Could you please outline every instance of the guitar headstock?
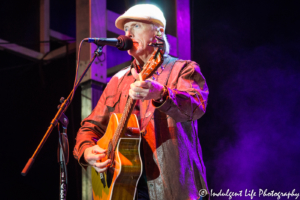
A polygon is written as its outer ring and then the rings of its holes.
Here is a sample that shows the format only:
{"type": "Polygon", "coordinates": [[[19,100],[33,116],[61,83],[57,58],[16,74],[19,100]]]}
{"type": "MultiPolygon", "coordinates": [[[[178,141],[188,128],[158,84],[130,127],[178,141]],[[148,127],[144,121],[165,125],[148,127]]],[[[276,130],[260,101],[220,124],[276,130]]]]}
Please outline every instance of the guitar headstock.
{"type": "Polygon", "coordinates": [[[157,38],[159,42],[155,43],[150,43],[149,46],[158,47],[152,54],[148,61],[147,62],[144,66],[143,69],[140,73],[140,78],[143,80],[150,78],[163,62],[164,48],[164,41],[161,39],[157,37],[157,38]]]}

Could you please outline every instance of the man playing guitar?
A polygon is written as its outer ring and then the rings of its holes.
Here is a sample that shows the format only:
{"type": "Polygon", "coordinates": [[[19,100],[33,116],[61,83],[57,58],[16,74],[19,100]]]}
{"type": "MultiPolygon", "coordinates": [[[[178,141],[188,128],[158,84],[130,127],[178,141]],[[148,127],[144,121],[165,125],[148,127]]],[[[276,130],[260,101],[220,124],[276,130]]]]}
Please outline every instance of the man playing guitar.
{"type": "MultiPolygon", "coordinates": [[[[102,149],[96,142],[104,135],[107,128],[110,116],[114,113],[122,113],[129,97],[137,101],[132,111],[137,117],[141,134],[140,156],[142,161],[142,173],[137,183],[137,199],[165,199],[198,199],[200,189],[208,191],[205,168],[202,157],[202,153],[197,132],[195,127],[198,119],[205,113],[208,95],[208,87],[197,63],[187,60],[176,59],[168,55],[169,49],[165,35],[166,21],[160,9],[153,5],[147,4],[140,4],[132,7],[117,19],[115,23],[117,28],[125,31],[125,35],[133,39],[133,46],[127,53],[135,58],[131,65],[115,74],[108,84],[91,115],[82,121],[82,126],[78,131],[74,153],[75,157],[83,167],[91,166],[99,173],[105,173],[112,162],[111,158],[103,162],[99,161],[107,154],[107,149],[102,149]],[[155,43],[162,38],[165,42],[164,61],[153,76],[149,79],[141,80],[139,73],[147,63],[157,47],[152,46],[148,43],[155,43]]],[[[209,199],[209,193],[205,198],[209,199]]]]}

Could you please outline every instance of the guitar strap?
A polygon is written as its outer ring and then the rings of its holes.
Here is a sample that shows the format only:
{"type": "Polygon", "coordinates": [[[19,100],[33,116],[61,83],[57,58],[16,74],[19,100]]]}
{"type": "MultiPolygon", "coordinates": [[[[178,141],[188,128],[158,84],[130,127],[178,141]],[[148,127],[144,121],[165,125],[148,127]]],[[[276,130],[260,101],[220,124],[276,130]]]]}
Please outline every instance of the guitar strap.
{"type": "MultiPolygon", "coordinates": [[[[176,58],[169,56],[168,60],[166,63],[162,72],[158,77],[158,82],[163,85],[167,85],[168,80],[170,76],[172,69],[175,63],[178,59],[179,58],[176,58]]],[[[150,99],[149,104],[151,104],[147,106],[147,109],[145,113],[144,119],[142,122],[142,126],[141,134],[144,135],[146,128],[152,117],[154,113],[155,108],[152,104],[150,99]],[[148,115],[148,113],[152,113],[150,114],[148,115]],[[148,116],[146,116],[147,114],[148,116]]]]}

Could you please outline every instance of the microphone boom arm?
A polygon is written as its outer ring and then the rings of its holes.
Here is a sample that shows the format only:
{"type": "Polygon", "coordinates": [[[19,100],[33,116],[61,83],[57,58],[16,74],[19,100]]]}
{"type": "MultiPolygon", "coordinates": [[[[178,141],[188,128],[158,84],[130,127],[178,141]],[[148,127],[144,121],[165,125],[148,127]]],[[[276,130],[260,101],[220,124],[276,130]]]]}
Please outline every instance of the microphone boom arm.
{"type": "Polygon", "coordinates": [[[21,173],[23,176],[27,176],[26,175],[34,162],[38,154],[50,135],[55,126],[57,125],[59,120],[64,114],[64,113],[67,109],[71,100],[72,100],[73,94],[76,90],[80,83],[86,73],[97,56],[99,56],[102,54],[102,50],[103,46],[98,46],[96,50],[92,59],[86,68],[77,82],[75,86],[69,95],[67,99],[64,100],[52,121],[51,121],[50,125],[47,130],[45,134],[34,153],[27,163],[23,169],[21,173]]]}

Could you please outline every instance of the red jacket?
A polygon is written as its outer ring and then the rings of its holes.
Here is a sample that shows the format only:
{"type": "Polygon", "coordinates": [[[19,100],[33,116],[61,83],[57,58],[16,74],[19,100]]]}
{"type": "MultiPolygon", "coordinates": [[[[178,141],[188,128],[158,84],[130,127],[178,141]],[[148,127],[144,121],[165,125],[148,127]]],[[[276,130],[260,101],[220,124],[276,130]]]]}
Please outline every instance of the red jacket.
{"type": "MultiPolygon", "coordinates": [[[[143,148],[147,180],[149,195],[151,200],[158,199],[166,200],[169,199],[199,199],[199,190],[204,189],[208,192],[206,177],[206,172],[202,157],[202,153],[198,137],[197,128],[197,120],[205,113],[208,96],[208,87],[197,63],[191,61],[177,60],[174,65],[170,64],[166,65],[170,60],[169,56],[164,62],[166,72],[165,75],[155,75],[157,81],[164,84],[168,76],[167,86],[169,91],[169,96],[165,102],[161,105],[157,105],[151,100],[140,101],[140,105],[135,107],[134,112],[138,114],[138,118],[140,122],[140,128],[146,130],[143,135],[143,148]],[[147,120],[151,116],[150,122],[147,125],[147,120]],[[168,69],[170,72],[166,77],[168,69]]],[[[94,139],[99,139],[105,132],[110,116],[113,112],[118,113],[122,113],[126,103],[131,83],[135,81],[130,72],[132,65],[120,71],[111,79],[91,115],[82,121],[82,126],[78,131],[74,153],[75,158],[84,166],[83,153],[86,148],[96,144],[94,139]]]]}

